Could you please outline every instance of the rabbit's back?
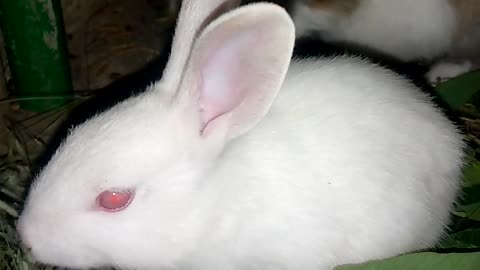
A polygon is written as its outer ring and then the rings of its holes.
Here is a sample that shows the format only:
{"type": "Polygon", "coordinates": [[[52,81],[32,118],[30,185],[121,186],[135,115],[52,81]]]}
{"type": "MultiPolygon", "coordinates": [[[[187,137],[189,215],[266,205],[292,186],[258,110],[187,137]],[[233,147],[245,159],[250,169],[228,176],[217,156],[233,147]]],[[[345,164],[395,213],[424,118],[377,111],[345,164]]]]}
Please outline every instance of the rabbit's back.
{"type": "MultiPolygon", "coordinates": [[[[234,234],[239,252],[251,251],[255,255],[274,252],[277,259],[285,258],[283,264],[308,263],[327,266],[340,263],[360,261],[376,257],[381,258],[429,247],[435,244],[444,232],[452,206],[458,192],[463,154],[462,138],[455,128],[425,96],[407,82],[384,69],[355,60],[344,58],[316,61],[309,60],[293,62],[284,84],[267,117],[252,131],[232,144],[222,157],[212,180],[221,203],[216,204],[219,212],[218,221],[222,234],[234,234]]],[[[294,269],[304,269],[297,264],[294,269]]]]}

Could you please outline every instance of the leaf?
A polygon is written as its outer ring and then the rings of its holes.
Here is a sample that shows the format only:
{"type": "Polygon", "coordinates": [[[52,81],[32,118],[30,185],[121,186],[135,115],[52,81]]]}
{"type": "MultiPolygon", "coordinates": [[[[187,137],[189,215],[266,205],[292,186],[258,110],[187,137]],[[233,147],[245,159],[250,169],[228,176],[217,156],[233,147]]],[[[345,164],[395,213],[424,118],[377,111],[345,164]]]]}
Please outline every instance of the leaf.
{"type": "Polygon", "coordinates": [[[462,197],[460,202],[461,204],[461,206],[469,205],[477,203],[480,203],[480,185],[476,185],[472,187],[464,187],[462,190],[462,197]]]}
{"type": "Polygon", "coordinates": [[[480,202],[476,203],[474,203],[472,204],[460,206],[458,210],[456,211],[460,211],[465,213],[465,217],[472,220],[479,221],[480,221],[480,202]]]}
{"type": "Polygon", "coordinates": [[[336,267],[335,270],[478,270],[480,265],[480,252],[474,253],[464,253],[442,254],[430,252],[409,254],[380,261],[373,261],[361,264],[336,267]]]}
{"type": "Polygon", "coordinates": [[[466,248],[480,248],[480,229],[466,229],[468,230],[461,231],[453,234],[439,244],[438,248],[442,249],[453,248],[461,249],[466,248]]]}
{"type": "Polygon", "coordinates": [[[470,72],[444,82],[440,84],[435,88],[439,96],[453,109],[457,109],[472,99],[472,97],[480,91],[480,71],[473,71],[475,72],[470,72]]]}
{"type": "Polygon", "coordinates": [[[480,161],[474,160],[469,163],[465,168],[463,172],[464,174],[464,184],[466,187],[470,187],[476,185],[480,185],[480,161]]]}

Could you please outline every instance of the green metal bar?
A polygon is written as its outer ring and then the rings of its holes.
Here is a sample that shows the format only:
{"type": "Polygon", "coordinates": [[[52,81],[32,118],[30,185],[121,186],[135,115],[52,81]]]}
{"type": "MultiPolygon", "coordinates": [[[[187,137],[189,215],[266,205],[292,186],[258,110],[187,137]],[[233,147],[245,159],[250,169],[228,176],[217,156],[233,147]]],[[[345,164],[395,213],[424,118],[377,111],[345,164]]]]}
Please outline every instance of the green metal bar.
{"type": "Polygon", "coordinates": [[[14,85],[15,96],[21,98],[32,98],[28,100],[19,101],[20,106],[26,110],[37,111],[45,111],[66,104],[73,93],[63,22],[60,0],[0,0],[0,24],[4,37],[8,61],[14,85]]]}

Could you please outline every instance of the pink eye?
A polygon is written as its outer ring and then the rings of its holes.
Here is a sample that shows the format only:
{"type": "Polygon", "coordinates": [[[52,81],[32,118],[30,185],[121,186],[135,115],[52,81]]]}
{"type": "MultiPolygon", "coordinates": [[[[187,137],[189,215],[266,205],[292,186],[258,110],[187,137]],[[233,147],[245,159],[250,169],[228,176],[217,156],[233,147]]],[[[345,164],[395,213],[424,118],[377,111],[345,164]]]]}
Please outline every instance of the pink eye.
{"type": "Polygon", "coordinates": [[[119,211],[125,209],[129,205],[133,198],[134,193],[130,190],[126,189],[120,189],[118,190],[108,190],[104,191],[98,195],[97,200],[100,207],[107,211],[114,212],[119,211]]]}

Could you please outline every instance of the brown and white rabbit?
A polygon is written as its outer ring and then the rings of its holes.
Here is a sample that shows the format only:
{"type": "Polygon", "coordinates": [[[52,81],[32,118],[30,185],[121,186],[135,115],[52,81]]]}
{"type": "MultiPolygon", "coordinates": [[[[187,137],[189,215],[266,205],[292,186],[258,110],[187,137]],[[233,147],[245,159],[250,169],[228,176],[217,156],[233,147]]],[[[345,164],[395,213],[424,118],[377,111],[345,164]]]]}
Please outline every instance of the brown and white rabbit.
{"type": "Polygon", "coordinates": [[[151,85],[146,92],[135,96],[92,118],[73,130],[43,170],[37,175],[18,223],[18,230],[24,244],[39,262],[74,268],[109,266],[127,269],[301,269],[327,270],[339,265],[384,258],[433,246],[444,234],[459,188],[463,156],[463,140],[456,128],[431,101],[407,81],[387,70],[357,58],[307,59],[290,61],[295,37],[293,22],[283,9],[273,4],[260,3],[233,9],[238,1],[208,0],[184,0],[170,60],[161,80],[151,85]]]}
{"type": "Polygon", "coordinates": [[[440,79],[447,79],[480,67],[480,0],[330,0],[301,0],[292,2],[293,6],[292,14],[297,30],[297,37],[319,34],[326,40],[348,42],[389,54],[403,61],[425,60],[434,64],[426,76],[429,81],[433,83],[440,79]]]}

